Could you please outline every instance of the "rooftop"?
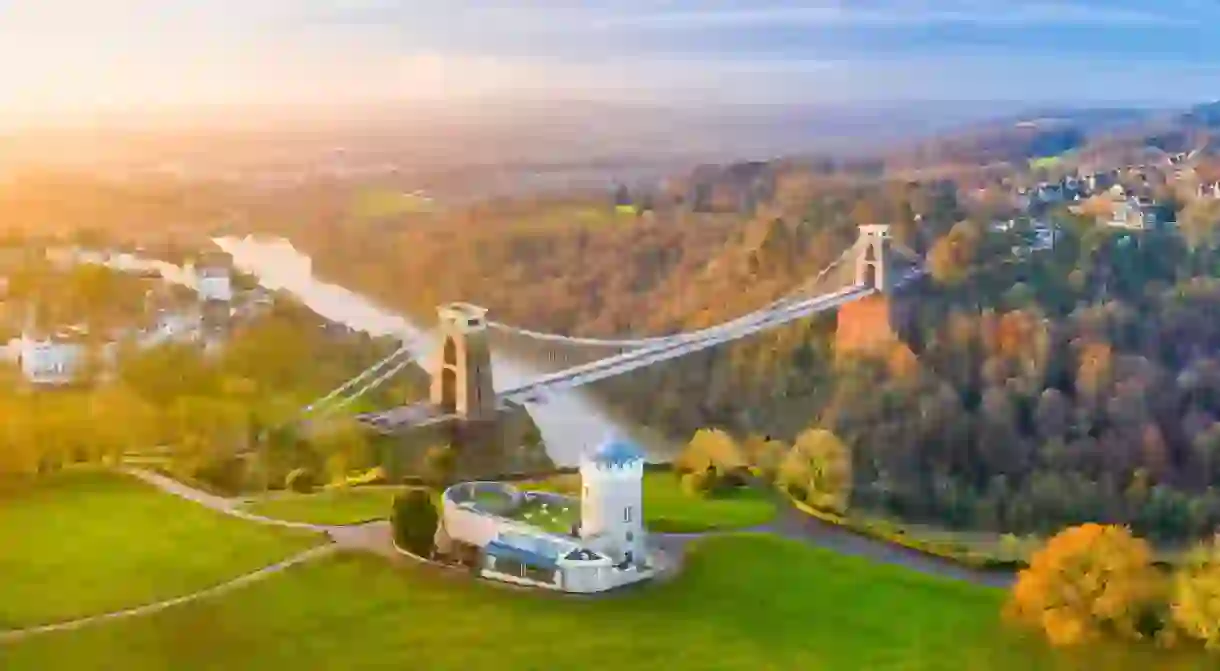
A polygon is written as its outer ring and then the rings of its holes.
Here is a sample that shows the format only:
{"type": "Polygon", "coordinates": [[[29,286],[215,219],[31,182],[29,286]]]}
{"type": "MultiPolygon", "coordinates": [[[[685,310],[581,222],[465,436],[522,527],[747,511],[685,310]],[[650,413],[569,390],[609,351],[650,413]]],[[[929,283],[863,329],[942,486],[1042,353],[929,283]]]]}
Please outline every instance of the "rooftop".
{"type": "Polygon", "coordinates": [[[587,455],[587,459],[598,465],[605,466],[622,466],[644,460],[644,456],[640,449],[633,443],[623,439],[613,438],[603,443],[593,451],[587,455]]]}

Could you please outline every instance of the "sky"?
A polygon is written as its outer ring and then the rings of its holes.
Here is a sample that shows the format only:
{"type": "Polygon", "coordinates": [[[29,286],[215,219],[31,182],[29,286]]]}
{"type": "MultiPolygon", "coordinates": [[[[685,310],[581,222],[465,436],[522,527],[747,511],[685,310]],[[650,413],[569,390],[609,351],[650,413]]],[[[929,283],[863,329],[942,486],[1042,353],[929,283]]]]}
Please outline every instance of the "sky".
{"type": "Polygon", "coordinates": [[[0,121],[48,119],[125,111],[251,105],[355,107],[398,102],[456,103],[572,99],[700,105],[727,103],[873,104],[912,101],[1012,101],[1061,104],[1179,104],[1220,96],[1220,2],[1213,0],[823,0],[782,2],[775,0],[45,0],[0,0],[0,121]]]}

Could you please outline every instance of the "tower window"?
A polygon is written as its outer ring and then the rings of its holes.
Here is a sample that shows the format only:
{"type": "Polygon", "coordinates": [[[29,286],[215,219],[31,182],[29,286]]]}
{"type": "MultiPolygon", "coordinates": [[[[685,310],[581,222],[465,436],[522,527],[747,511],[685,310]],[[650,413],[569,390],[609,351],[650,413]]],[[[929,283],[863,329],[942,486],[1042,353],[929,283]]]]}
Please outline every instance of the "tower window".
{"type": "Polygon", "coordinates": [[[585,485],[584,488],[584,495],[586,498],[589,497],[590,491],[589,485],[585,485]]]}
{"type": "Polygon", "coordinates": [[[632,509],[630,506],[624,509],[624,516],[623,521],[629,523],[632,521],[632,509]]]}

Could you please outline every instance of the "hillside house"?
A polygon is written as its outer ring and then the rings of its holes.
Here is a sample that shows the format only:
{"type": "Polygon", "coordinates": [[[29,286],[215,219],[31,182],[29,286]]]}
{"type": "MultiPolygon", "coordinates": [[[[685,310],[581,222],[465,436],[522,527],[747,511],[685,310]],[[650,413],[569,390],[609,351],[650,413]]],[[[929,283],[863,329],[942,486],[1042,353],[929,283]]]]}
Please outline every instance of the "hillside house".
{"type": "Polygon", "coordinates": [[[1130,197],[1114,204],[1110,217],[1104,217],[1100,223],[1111,227],[1142,231],[1163,229],[1172,223],[1172,217],[1159,206],[1149,199],[1130,197]]]}

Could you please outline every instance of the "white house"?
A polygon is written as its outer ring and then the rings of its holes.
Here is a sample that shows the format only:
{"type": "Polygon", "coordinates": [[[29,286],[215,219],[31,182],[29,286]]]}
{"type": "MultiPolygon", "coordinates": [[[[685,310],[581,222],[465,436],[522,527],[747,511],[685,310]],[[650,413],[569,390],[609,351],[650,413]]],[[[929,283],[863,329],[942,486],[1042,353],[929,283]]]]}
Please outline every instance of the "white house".
{"type": "Polygon", "coordinates": [[[583,458],[580,470],[582,484],[580,500],[547,492],[522,492],[508,484],[491,482],[467,482],[448,487],[442,498],[442,523],[444,533],[450,540],[479,548],[479,574],[485,578],[569,592],[596,593],[653,577],[658,569],[658,557],[651,552],[643,523],[642,484],[644,459],[638,448],[625,441],[611,439],[583,458]]]}
{"type": "Polygon", "coordinates": [[[231,272],[228,268],[208,266],[196,271],[196,288],[202,300],[210,301],[230,302],[233,297],[231,272]]]}
{"type": "Polygon", "coordinates": [[[58,334],[49,337],[35,338],[23,333],[19,341],[19,362],[23,375],[32,383],[42,385],[60,385],[69,384],[74,380],[86,357],[86,347],[81,338],[68,334],[58,334]]]}

